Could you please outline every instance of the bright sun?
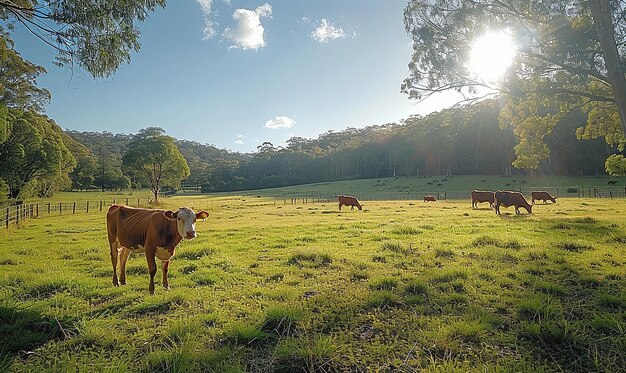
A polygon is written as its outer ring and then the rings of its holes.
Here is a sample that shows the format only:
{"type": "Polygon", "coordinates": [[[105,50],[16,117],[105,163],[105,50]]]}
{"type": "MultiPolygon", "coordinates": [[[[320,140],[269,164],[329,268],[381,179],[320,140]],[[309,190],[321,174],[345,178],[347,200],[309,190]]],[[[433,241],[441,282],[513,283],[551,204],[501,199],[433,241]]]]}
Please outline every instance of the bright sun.
{"type": "Polygon", "coordinates": [[[509,33],[502,31],[495,32],[489,31],[473,43],[470,54],[469,67],[471,71],[484,81],[490,83],[495,83],[505,72],[511,64],[516,52],[516,47],[509,33]]]}

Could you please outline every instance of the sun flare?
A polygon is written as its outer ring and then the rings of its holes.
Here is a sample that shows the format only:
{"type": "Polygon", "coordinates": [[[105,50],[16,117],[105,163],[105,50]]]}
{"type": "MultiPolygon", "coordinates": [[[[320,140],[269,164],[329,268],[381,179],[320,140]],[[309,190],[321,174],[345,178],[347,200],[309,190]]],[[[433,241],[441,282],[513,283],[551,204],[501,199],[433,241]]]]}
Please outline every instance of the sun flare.
{"type": "Polygon", "coordinates": [[[494,83],[499,80],[506,71],[511,65],[516,52],[516,47],[512,38],[508,32],[504,31],[489,31],[473,43],[470,54],[469,67],[472,73],[473,73],[485,82],[494,83]]]}

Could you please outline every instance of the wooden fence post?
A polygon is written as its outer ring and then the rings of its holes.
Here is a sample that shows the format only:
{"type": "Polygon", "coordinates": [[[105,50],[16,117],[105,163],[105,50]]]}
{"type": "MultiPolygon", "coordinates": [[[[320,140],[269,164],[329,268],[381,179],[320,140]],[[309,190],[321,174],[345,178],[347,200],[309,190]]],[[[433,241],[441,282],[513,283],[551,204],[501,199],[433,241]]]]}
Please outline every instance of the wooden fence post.
{"type": "Polygon", "coordinates": [[[19,214],[20,212],[20,206],[22,205],[18,205],[16,209],[16,226],[19,222],[20,218],[19,214]]]}
{"type": "Polygon", "coordinates": [[[141,199],[137,198],[137,207],[141,206],[140,205],[140,200],[141,199]]]}
{"type": "Polygon", "coordinates": [[[36,217],[38,217],[39,213],[39,205],[37,202],[36,207],[36,217]]]}
{"type": "Polygon", "coordinates": [[[126,203],[127,207],[129,204],[129,200],[130,199],[126,198],[126,203]]]}
{"type": "Polygon", "coordinates": [[[89,210],[89,201],[87,201],[86,206],[86,211],[88,214],[89,210]]]}
{"type": "Polygon", "coordinates": [[[59,213],[62,214],[62,202],[59,202],[59,213]]]}
{"type": "Polygon", "coordinates": [[[102,212],[102,208],[103,204],[101,199],[99,202],[99,208],[100,212],[102,212]]]}
{"type": "Polygon", "coordinates": [[[6,229],[10,228],[9,227],[10,215],[10,207],[7,207],[6,210],[6,229]]]}
{"type": "Polygon", "coordinates": [[[76,212],[76,202],[74,202],[73,205],[73,214],[77,213],[76,212]]]}

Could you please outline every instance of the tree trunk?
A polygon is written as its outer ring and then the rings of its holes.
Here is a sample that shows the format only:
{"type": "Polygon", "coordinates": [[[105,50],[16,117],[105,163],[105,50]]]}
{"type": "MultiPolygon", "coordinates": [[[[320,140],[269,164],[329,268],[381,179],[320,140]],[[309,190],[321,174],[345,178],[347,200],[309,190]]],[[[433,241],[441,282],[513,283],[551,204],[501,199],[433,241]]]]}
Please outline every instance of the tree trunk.
{"type": "Polygon", "coordinates": [[[589,2],[596,31],[603,54],[606,68],[608,73],[608,78],[611,85],[617,109],[620,116],[621,127],[626,137],[626,80],[622,69],[614,35],[614,27],[612,21],[612,14],[610,5],[608,0],[589,0],[589,2]]]}

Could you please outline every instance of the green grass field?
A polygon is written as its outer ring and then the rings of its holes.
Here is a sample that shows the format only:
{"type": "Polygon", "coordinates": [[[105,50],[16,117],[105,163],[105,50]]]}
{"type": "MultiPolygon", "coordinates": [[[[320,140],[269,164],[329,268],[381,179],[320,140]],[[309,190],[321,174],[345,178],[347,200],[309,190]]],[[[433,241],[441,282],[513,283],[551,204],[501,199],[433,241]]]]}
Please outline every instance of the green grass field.
{"type": "Polygon", "coordinates": [[[533,190],[545,190],[559,197],[578,197],[594,195],[594,187],[604,197],[608,197],[610,190],[615,196],[624,197],[626,193],[626,177],[619,177],[601,176],[597,177],[521,176],[507,177],[491,176],[463,175],[451,177],[440,176],[428,177],[393,177],[374,179],[361,179],[333,182],[327,182],[240,192],[233,192],[233,194],[257,195],[278,198],[323,198],[330,199],[341,194],[349,194],[365,200],[403,200],[422,199],[424,195],[432,195],[450,199],[467,199],[471,190],[520,190],[527,195],[533,190]],[[577,188],[577,192],[567,192],[572,188],[577,188]],[[616,183],[608,186],[609,181],[616,183]]]}
{"type": "Polygon", "coordinates": [[[425,203],[421,201],[365,201],[364,211],[337,210],[337,203],[284,204],[282,199],[234,195],[173,197],[162,200],[166,209],[186,205],[210,211],[209,220],[197,223],[198,239],[181,243],[170,266],[170,291],[157,287],[155,295],[149,297],[146,258],[132,254],[127,269],[129,285],[113,288],[104,213],[97,212],[44,216],[0,233],[0,370],[48,372],[138,371],[188,372],[407,371],[465,372],[472,371],[589,371],[620,372],[626,367],[626,200],[566,198],[549,205],[536,205],[533,215],[515,215],[511,207],[499,218],[485,203],[480,210],[471,210],[469,199],[425,203]]]}

